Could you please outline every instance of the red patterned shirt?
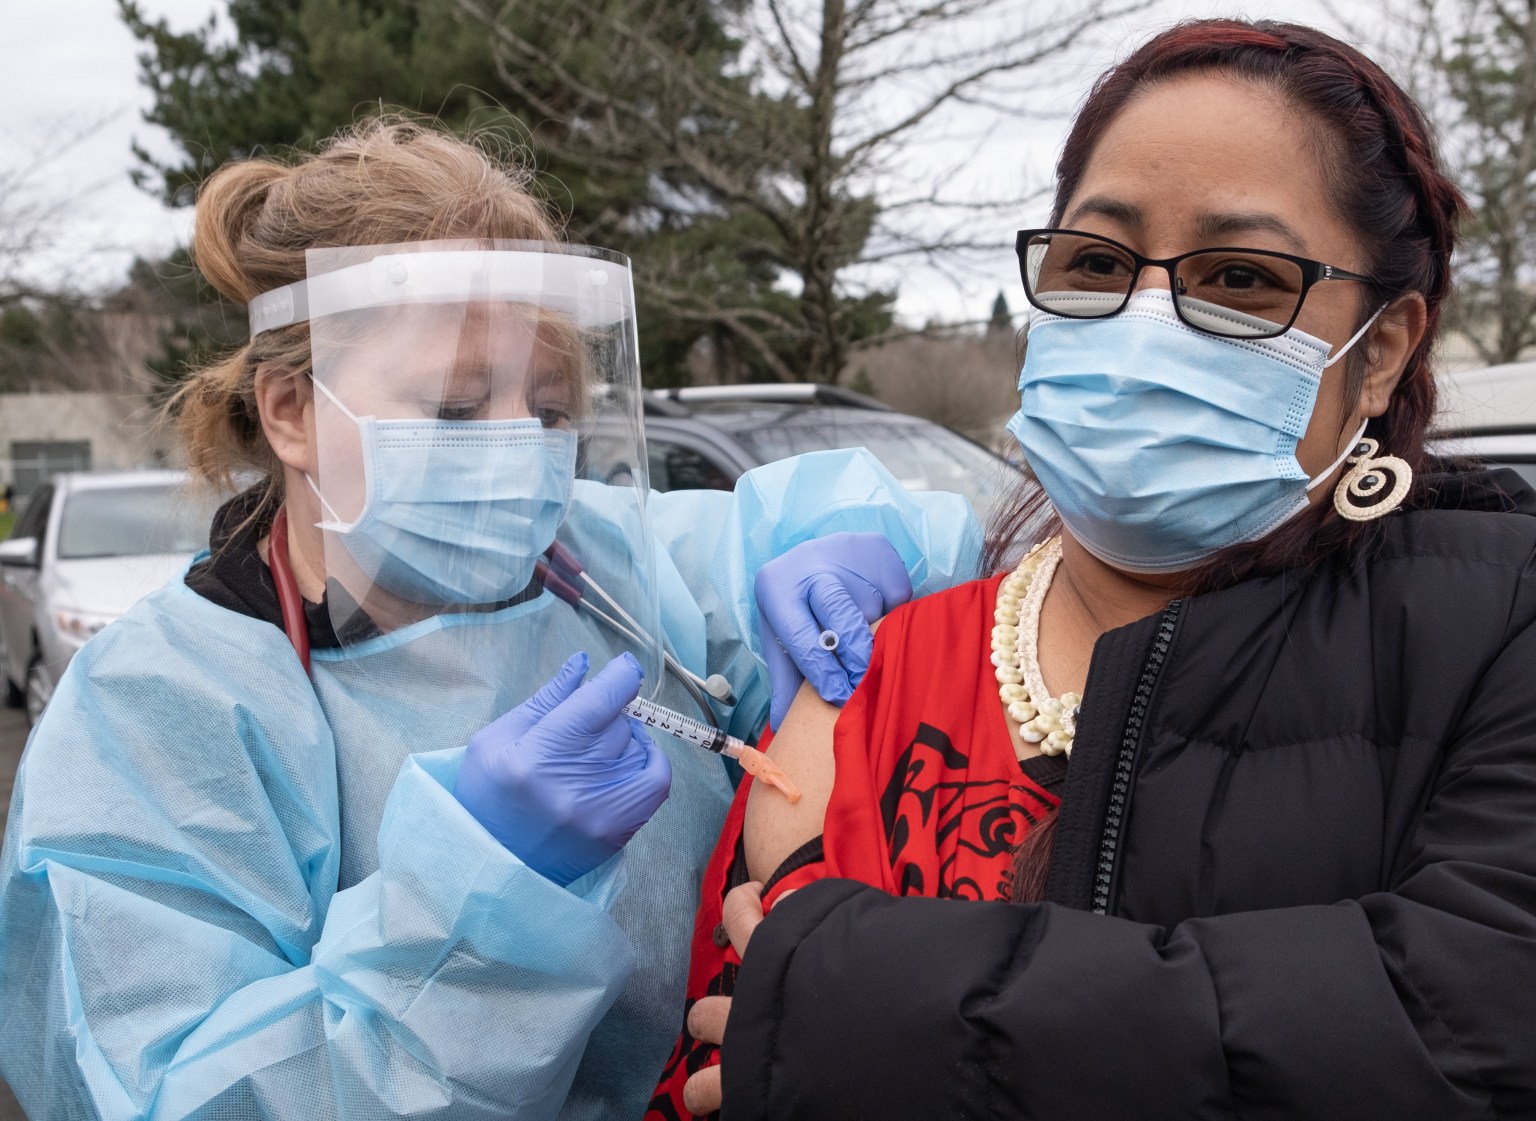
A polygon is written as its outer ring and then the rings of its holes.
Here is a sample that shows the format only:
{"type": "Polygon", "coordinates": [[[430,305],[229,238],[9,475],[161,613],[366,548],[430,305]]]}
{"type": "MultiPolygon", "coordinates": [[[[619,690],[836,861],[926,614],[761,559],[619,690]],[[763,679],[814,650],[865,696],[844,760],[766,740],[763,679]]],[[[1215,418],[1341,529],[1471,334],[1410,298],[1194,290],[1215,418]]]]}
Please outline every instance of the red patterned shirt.
{"type": "MultiPolygon", "coordinates": [[[[837,720],[833,746],[836,774],[821,836],[791,855],[766,884],[765,907],[794,888],[821,877],[852,878],[895,894],[976,900],[1006,900],[1010,893],[1014,849],[1030,827],[1059,804],[1053,789],[1065,775],[1065,760],[1045,757],[1017,760],[998,695],[989,654],[999,576],[924,598],[891,613],[878,630],[869,671],[837,720]]],[[[749,780],[739,789],[705,876],[694,928],[685,1010],[705,995],[731,995],[739,961],[719,925],[725,892],[748,879],[741,835],[749,780]]],[[[647,1112],[648,1121],[677,1121],[691,1116],[682,1103],[682,1086],[693,1072],[718,1061],[717,1048],[692,1039],[685,1027],[647,1112]]]]}

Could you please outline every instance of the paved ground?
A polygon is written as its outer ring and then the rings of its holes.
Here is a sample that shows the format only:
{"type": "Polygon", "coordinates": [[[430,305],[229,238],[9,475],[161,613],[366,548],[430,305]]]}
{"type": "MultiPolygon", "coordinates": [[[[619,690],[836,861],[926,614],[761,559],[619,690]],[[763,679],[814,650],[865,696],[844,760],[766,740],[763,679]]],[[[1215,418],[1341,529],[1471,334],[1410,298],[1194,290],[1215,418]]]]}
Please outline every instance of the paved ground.
{"type": "Polygon", "coordinates": [[[15,775],[27,734],[26,720],[21,710],[0,706],[0,832],[3,832],[15,775]]]}
{"type": "Polygon", "coordinates": [[[0,1121],[25,1121],[25,1114],[17,1102],[4,1081],[0,1079],[0,1121]]]}
{"type": "MultiPolygon", "coordinates": [[[[8,809],[14,776],[26,738],[26,721],[20,710],[0,707],[0,834],[3,834],[6,813],[8,809]]],[[[0,1121],[25,1121],[25,1116],[4,1081],[0,1079],[0,1121]]]]}

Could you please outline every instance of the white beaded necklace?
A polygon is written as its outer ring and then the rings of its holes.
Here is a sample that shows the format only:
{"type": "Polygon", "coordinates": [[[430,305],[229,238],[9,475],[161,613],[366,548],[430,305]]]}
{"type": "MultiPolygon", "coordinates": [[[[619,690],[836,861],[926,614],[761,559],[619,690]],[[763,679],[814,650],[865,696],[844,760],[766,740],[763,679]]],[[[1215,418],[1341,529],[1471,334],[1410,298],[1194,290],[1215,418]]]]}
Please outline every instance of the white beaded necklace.
{"type": "Polygon", "coordinates": [[[1038,666],[1038,641],[1041,607],[1062,554],[1059,537],[1033,547],[999,586],[991,640],[991,659],[999,686],[999,697],[1009,716],[1019,724],[1023,741],[1039,744],[1044,755],[1070,754],[1081,697],[1070,691],[1057,698],[1049,696],[1038,666]]]}

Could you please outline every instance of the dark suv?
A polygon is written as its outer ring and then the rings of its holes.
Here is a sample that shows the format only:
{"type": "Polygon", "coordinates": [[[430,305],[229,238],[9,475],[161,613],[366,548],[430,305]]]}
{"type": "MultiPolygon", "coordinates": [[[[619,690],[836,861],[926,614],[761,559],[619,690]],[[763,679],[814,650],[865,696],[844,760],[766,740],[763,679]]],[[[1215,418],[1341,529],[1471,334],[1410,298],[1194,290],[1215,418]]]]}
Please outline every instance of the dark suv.
{"type": "MultiPolygon", "coordinates": [[[[978,443],[928,420],[897,412],[871,398],[844,389],[812,384],[755,384],[650,391],[645,397],[645,426],[650,486],[659,492],[680,489],[731,489],[739,475],[756,466],[809,451],[865,447],[909,490],[947,490],[967,495],[983,521],[1020,478],[1018,469],[978,443]]],[[[615,481],[634,469],[604,447],[599,433],[587,449],[585,471],[589,477],[615,481]]]]}

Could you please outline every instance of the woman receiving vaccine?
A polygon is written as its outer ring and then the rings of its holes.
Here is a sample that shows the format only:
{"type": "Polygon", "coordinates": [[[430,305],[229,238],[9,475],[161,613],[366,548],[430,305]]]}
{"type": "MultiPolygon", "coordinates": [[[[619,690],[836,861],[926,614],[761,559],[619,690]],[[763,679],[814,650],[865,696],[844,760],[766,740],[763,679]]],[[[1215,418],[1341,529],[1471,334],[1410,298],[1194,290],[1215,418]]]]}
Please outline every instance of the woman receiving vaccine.
{"type": "Polygon", "coordinates": [[[1423,442],[1436,402],[1431,358],[1448,294],[1461,195],[1440,169],[1424,116],[1376,64],[1331,36],[1290,24],[1213,21],[1180,25],[1144,43],[1098,81],[1068,134],[1049,220],[1017,235],[1022,279],[1032,310],[1013,432],[1039,483],[996,533],[993,576],[898,610],[881,624],[868,677],[840,715],[803,691],[771,749],[807,793],[794,807],[752,788],[709,874],[679,1083],[686,1108],[739,1121],[853,1117],[1230,1118],[1451,1121],[1536,1114],[1536,645],[1536,497],[1513,480],[1430,461],[1423,442]],[[720,1035],[734,991],[719,1069],[702,1069],[720,1035]]]}

